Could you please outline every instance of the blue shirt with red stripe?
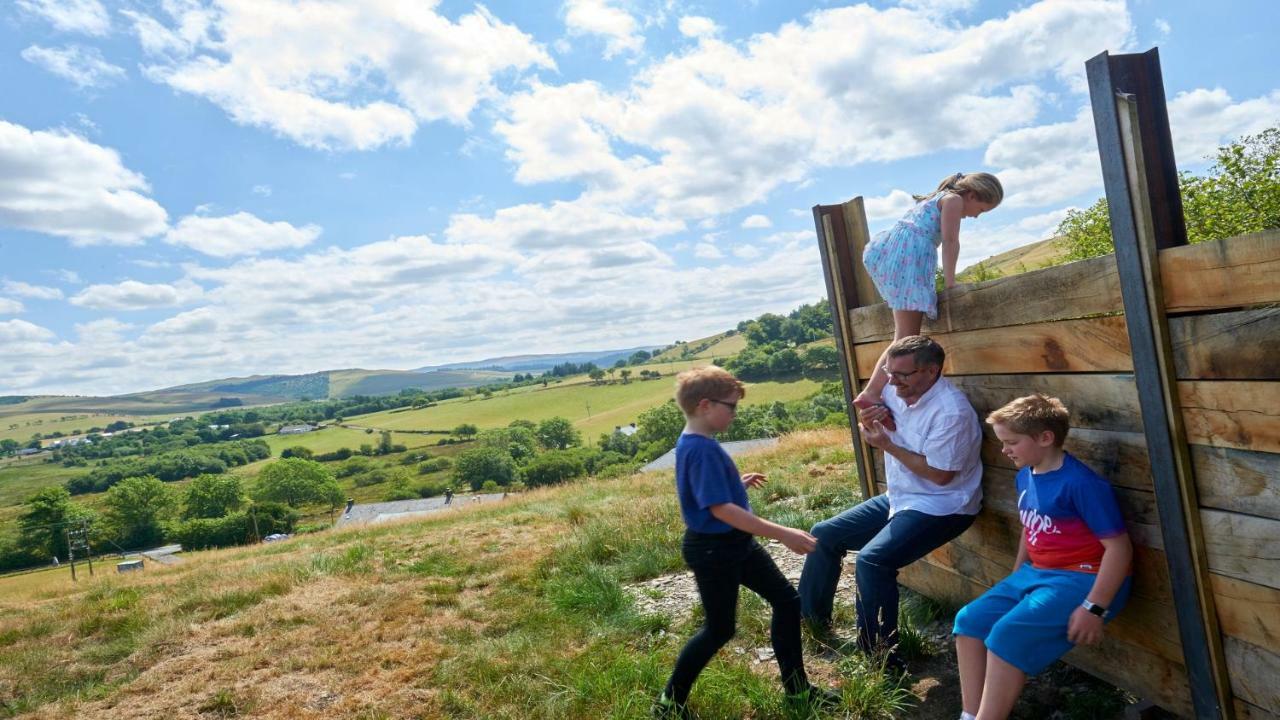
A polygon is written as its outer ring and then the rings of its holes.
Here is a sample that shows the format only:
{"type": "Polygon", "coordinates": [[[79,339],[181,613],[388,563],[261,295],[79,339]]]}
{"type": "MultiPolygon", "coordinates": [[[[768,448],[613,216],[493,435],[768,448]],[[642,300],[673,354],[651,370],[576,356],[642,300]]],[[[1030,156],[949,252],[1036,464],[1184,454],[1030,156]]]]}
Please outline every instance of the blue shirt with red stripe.
{"type": "Polygon", "coordinates": [[[1019,515],[1022,522],[1029,558],[1033,566],[1040,569],[1060,569],[1096,574],[1100,567],[1104,549],[1100,540],[1118,536],[1126,532],[1125,524],[1110,483],[1067,452],[1060,469],[1040,474],[1033,473],[1029,466],[1021,468],[1016,477],[1019,515]]]}

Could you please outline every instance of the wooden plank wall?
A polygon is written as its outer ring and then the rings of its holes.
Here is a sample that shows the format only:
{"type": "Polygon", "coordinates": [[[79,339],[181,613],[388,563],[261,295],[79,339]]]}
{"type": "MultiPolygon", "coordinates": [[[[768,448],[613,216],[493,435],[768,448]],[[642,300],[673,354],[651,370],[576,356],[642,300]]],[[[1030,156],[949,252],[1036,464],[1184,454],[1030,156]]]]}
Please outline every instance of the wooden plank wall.
{"type": "MultiPolygon", "coordinates": [[[[1017,396],[1039,391],[1062,398],[1074,414],[1068,449],[1113,482],[1136,545],[1134,597],[1099,647],[1075,649],[1067,661],[1186,717],[1192,712],[1145,445],[1114,257],[1107,256],[958,288],[940,297],[939,318],[924,326],[948,351],[946,373],[969,397],[980,417],[1017,396]]],[[[1212,582],[1238,717],[1280,719],[1280,460],[1280,232],[1270,231],[1222,241],[1161,250],[1160,264],[1178,371],[1178,388],[1195,470],[1212,582]]],[[[1019,529],[1011,466],[987,427],[983,449],[985,502],[983,514],[966,534],[903,572],[904,585],[956,604],[970,600],[1011,571],[1019,529]]],[[[848,308],[857,376],[866,379],[892,334],[892,316],[886,305],[848,308]]],[[[883,459],[875,453],[876,484],[883,489],[883,459]]]]}

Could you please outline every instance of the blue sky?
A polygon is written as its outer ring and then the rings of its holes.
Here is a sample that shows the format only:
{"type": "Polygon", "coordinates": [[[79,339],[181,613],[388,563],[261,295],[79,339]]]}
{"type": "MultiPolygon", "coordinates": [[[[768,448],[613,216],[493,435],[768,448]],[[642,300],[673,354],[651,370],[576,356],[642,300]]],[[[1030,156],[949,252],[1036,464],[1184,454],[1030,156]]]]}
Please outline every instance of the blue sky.
{"type": "Polygon", "coordinates": [[[1005,205],[961,228],[962,265],[1049,235],[1068,209],[1089,205],[1102,191],[1082,66],[1094,54],[1160,48],[1179,165],[1197,171],[1217,145],[1280,123],[1280,90],[1267,49],[1280,31],[1276,3],[919,0],[865,4],[648,0],[569,0],[543,3],[368,0],[14,0],[0,12],[0,394],[119,393],[229,376],[355,367],[400,369],[500,355],[660,344],[707,335],[766,311],[783,312],[824,294],[810,207],[864,195],[874,232],[903,212],[908,193],[927,191],[953,171],[995,171],[1007,187],[1005,205]]]}

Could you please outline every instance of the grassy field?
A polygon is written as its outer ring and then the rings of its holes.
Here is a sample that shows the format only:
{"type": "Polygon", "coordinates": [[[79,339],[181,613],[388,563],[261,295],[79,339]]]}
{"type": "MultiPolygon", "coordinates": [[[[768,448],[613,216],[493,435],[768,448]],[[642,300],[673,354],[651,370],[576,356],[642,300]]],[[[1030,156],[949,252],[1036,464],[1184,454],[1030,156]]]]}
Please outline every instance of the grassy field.
{"type": "MultiPolygon", "coordinates": [[[[585,382],[569,382],[544,388],[537,386],[485,399],[478,397],[454,399],[433,407],[405,412],[389,411],[349,418],[345,422],[364,427],[393,430],[449,430],[463,423],[471,423],[481,428],[501,427],[518,418],[536,422],[555,416],[567,417],[583,432],[584,438],[593,440],[600,434],[637,420],[641,412],[664,402],[673,395],[673,378],[665,377],[657,380],[595,385],[585,382]]],[[[787,382],[748,383],[746,405],[803,398],[817,391],[821,385],[816,381],[802,378],[787,382]]],[[[675,364],[691,366],[694,360],[675,364]]],[[[666,367],[665,362],[653,368],[666,367]]]]}
{"type": "Polygon", "coordinates": [[[655,361],[679,360],[693,358],[724,358],[735,354],[746,347],[746,338],[737,333],[731,336],[726,336],[726,332],[717,334],[678,344],[654,357],[655,361]],[[692,351],[690,356],[685,356],[686,350],[692,351]]]}
{"type": "Polygon", "coordinates": [[[54,432],[61,432],[65,435],[72,435],[77,429],[83,433],[94,427],[104,428],[112,422],[125,421],[139,425],[169,421],[173,414],[144,416],[113,413],[24,412],[20,414],[10,415],[0,415],[0,439],[13,439],[24,443],[37,433],[47,436],[54,432]]]}
{"type": "MultiPolygon", "coordinates": [[[[187,554],[185,563],[128,576],[104,573],[75,587],[0,598],[0,679],[9,712],[43,718],[208,717],[487,718],[648,717],[648,706],[693,625],[636,611],[622,584],[678,569],[679,521],[666,473],[566,485],[410,522],[316,534],[266,546],[187,554]]],[[[775,452],[749,461],[771,473],[772,485],[752,495],[762,513],[789,524],[806,524],[853,500],[847,434],[833,431],[788,437],[775,452]]],[[[744,602],[739,634],[700,679],[693,700],[700,717],[805,718],[784,706],[772,664],[755,662],[754,648],[768,646],[768,616],[754,599],[744,602]]],[[[858,657],[811,659],[809,672],[818,681],[843,687],[847,717],[894,718],[914,701],[905,687],[858,657]]]]}

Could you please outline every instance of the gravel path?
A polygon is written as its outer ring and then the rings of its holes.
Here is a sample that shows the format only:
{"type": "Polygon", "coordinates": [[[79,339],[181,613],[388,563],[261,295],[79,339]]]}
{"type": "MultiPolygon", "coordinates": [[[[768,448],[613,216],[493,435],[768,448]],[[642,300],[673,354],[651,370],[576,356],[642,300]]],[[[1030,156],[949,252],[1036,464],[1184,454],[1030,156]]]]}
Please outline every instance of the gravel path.
{"type": "Polygon", "coordinates": [[[341,526],[352,523],[368,524],[423,515],[453,508],[465,507],[473,503],[498,501],[504,497],[500,492],[490,494],[454,495],[451,503],[446,504],[443,496],[423,499],[389,502],[360,504],[354,505],[349,513],[345,513],[338,518],[336,525],[341,526]]]}
{"type": "MultiPolygon", "coordinates": [[[[772,448],[778,444],[778,438],[762,438],[753,440],[735,441],[722,442],[721,445],[731,457],[736,457],[742,454],[756,450],[772,448]]],[[[647,464],[641,468],[641,472],[675,469],[675,450],[673,449],[665,454],[647,464]]]]}

